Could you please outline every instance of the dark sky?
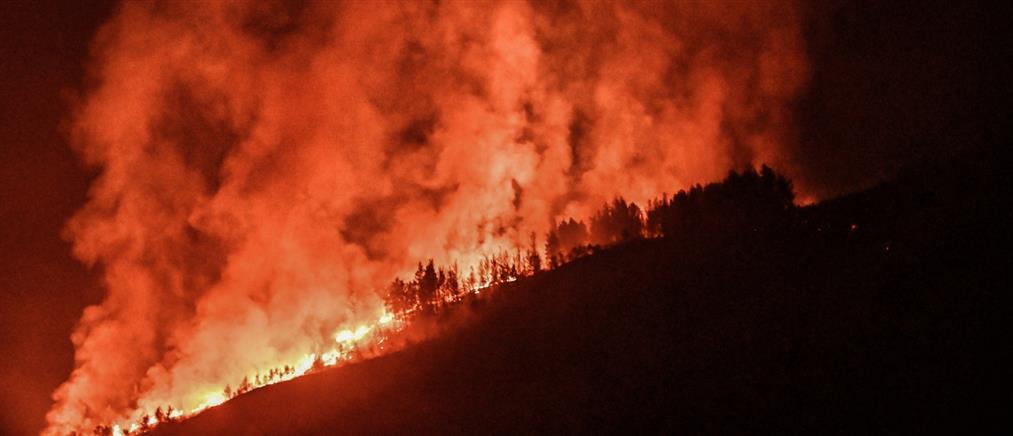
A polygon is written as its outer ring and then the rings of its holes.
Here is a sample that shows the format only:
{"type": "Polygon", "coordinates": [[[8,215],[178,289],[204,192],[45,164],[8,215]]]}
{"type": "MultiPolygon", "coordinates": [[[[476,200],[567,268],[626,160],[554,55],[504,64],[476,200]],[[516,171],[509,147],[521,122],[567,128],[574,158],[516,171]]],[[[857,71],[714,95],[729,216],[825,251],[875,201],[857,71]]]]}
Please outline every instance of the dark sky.
{"type": "MultiPolygon", "coordinates": [[[[0,434],[37,433],[43,427],[50,394],[72,369],[73,349],[69,335],[84,306],[100,301],[101,293],[95,274],[74,260],[59,233],[64,222],[84,201],[91,173],[79,165],[59,127],[77,90],[81,89],[90,38],[112,8],[109,1],[2,2],[0,9],[0,251],[0,434]]],[[[895,173],[904,164],[928,157],[943,157],[975,139],[982,129],[983,96],[988,88],[982,73],[987,66],[981,29],[983,12],[970,5],[923,5],[913,8],[890,2],[821,2],[810,11],[807,34],[813,75],[809,91],[798,103],[800,141],[796,153],[810,185],[827,195],[854,189],[895,173]]]]}
{"type": "Polygon", "coordinates": [[[73,367],[73,349],[68,336],[84,306],[99,301],[100,291],[86,269],[69,256],[69,247],[59,236],[63,222],[85,199],[89,176],[78,164],[58,128],[66,112],[67,100],[82,81],[88,43],[98,24],[111,11],[107,2],[62,2],[29,2],[0,4],[0,183],[0,434],[37,434],[43,427],[45,413],[50,406],[50,394],[73,367]]]}
{"type": "Polygon", "coordinates": [[[985,72],[996,59],[986,52],[989,30],[984,8],[971,2],[917,2],[915,8],[905,2],[879,1],[830,1],[814,6],[808,21],[807,46],[814,73],[809,90],[798,106],[800,141],[795,158],[800,161],[809,182],[825,196],[856,189],[892,175],[902,166],[924,159],[939,159],[978,140],[988,122],[995,114],[985,101],[992,98],[985,72]]]}

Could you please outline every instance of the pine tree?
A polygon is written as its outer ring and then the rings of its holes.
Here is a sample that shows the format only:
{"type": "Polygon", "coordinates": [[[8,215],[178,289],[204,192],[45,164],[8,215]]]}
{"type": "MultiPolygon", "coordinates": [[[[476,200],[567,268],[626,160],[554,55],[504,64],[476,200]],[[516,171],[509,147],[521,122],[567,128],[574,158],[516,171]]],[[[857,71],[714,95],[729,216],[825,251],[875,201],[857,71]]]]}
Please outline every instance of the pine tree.
{"type": "Polygon", "coordinates": [[[241,395],[251,390],[251,385],[248,376],[244,376],[237,390],[237,395],[241,395]]]}

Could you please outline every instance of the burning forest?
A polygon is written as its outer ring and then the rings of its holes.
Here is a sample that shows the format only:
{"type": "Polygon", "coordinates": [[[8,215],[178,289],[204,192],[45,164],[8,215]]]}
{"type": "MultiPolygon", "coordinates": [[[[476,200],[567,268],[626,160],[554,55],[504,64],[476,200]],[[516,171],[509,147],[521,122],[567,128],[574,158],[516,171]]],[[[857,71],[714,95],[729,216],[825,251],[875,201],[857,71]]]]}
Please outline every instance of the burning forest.
{"type": "Polygon", "coordinates": [[[710,228],[706,230],[727,235],[746,229],[757,231],[789,226],[795,219],[794,194],[790,182],[764,165],[760,172],[748,169],[741,173],[731,172],[722,182],[700,186],[649,202],[650,207],[643,211],[637,205],[618,198],[606,203],[591,216],[588,224],[571,218],[551,227],[545,237],[545,247],[538,247],[538,235],[531,234],[531,245],[484,256],[464,274],[459,265],[437,266],[431,258],[425,265],[419,263],[412,279],[395,278],[382,293],[384,305],[377,319],[354,327],[345,328],[333,334],[333,343],[324,351],[305,354],[297,359],[266,370],[244,375],[237,384],[204,393],[202,402],[185,412],[170,405],[156,407],[154,411],[142,411],[137,421],[97,425],[91,433],[123,435],[145,433],[164,423],[182,420],[258,388],[289,380],[341,364],[397,350],[434,332],[434,322],[453,312],[457,304],[473,300],[503,284],[551,270],[614,245],[646,238],[674,238],[701,230],[718,215],[739,217],[740,221],[722,220],[722,229],[710,228]]]}
{"type": "MultiPolygon", "coordinates": [[[[74,86],[61,87],[57,129],[81,189],[54,210],[53,250],[86,277],[67,287],[65,326],[42,315],[58,298],[42,294],[29,304],[3,302],[18,317],[9,322],[57,332],[72,343],[72,368],[47,369],[63,382],[19,381],[14,370],[0,371],[23,399],[45,390],[45,435],[132,435],[206,425],[214,413],[325,374],[396,367],[433,350],[484,353],[468,329],[541,351],[575,368],[558,392],[524,379],[508,385],[549,390],[536,403],[559,393],[599,408],[596,377],[595,352],[617,362],[616,375],[693,363],[682,353],[755,321],[761,326],[727,340],[754,348],[767,327],[784,322],[818,333],[806,313],[748,315],[695,337],[682,329],[726,321],[707,296],[689,297],[689,309],[667,305],[710,284],[785,290],[783,301],[818,305],[816,289],[838,289],[826,276],[870,290],[889,279],[860,279],[885,270],[912,247],[905,228],[880,212],[897,191],[948,212],[961,196],[928,194],[908,180],[928,164],[919,160],[890,187],[829,199],[894,177],[900,160],[875,143],[847,160],[845,142],[866,137],[816,132],[840,114],[863,113],[842,86],[861,50],[832,57],[839,29],[853,24],[852,6],[806,2],[534,1],[112,1],[105,12],[95,10],[74,71],[74,86]],[[580,284],[601,291],[602,301],[568,300],[560,292],[580,284]],[[512,316],[561,336],[540,345],[512,316]],[[705,319],[685,314],[696,302],[715,312],[705,319]],[[628,356],[612,355],[613,341],[629,341],[628,356]],[[876,265],[847,261],[858,251],[876,265]],[[502,331],[486,330],[494,318],[502,321],[502,331]],[[811,144],[843,137],[820,150],[811,144]],[[545,307],[522,306],[545,297],[545,307]]],[[[910,109],[930,126],[906,143],[935,140],[974,144],[979,131],[944,109],[910,109]]],[[[61,280],[60,270],[30,256],[4,258],[24,281],[61,280]]],[[[602,409],[575,419],[567,408],[555,430],[569,432],[611,412],[602,409]]],[[[32,205],[57,183],[41,180],[8,204],[32,205]]],[[[5,155],[14,175],[31,182],[33,166],[5,155]]],[[[920,223],[914,200],[896,200],[899,215],[920,223]]],[[[974,166],[950,163],[938,170],[971,185],[978,179],[954,175],[974,166]]],[[[878,85],[868,89],[900,100],[914,95],[878,85]]],[[[866,121],[900,106],[871,103],[866,121]]],[[[929,223],[925,234],[943,241],[950,234],[929,223]]],[[[896,133],[877,133],[874,139],[906,138],[901,122],[896,133]]],[[[842,42],[871,51],[864,35],[842,42]]],[[[41,359],[33,349],[18,353],[18,362],[41,359]]],[[[959,156],[981,155],[975,145],[960,146],[959,156]]],[[[37,347],[37,336],[25,336],[16,347],[37,347]]],[[[499,368],[477,357],[471,370],[499,368]]],[[[538,352],[519,359],[538,369],[538,352]]],[[[935,73],[955,83],[940,61],[935,73]]],[[[923,153],[942,160],[959,153],[923,153]]],[[[510,423],[511,408],[495,418],[510,423]]],[[[70,355],[49,358],[71,365],[70,355]]],[[[739,305],[766,310],[765,302],[739,305]]],[[[531,428],[495,427],[508,433],[531,428]]],[[[923,177],[942,186],[943,176],[923,177]]]]}
{"type": "Polygon", "coordinates": [[[393,277],[407,276],[420,258],[458,267],[457,273],[478,268],[483,257],[530,246],[530,235],[544,235],[555,220],[589,217],[598,205],[620,195],[639,204],[664,192],[722,178],[727,171],[766,162],[790,172],[793,162],[777,147],[790,139],[789,103],[806,82],[806,65],[794,6],[706,2],[681,9],[660,4],[590,3],[314,3],[301,7],[259,2],[215,2],[203,6],[125,2],[94,41],[91,83],[69,125],[81,158],[99,170],[87,203],[65,227],[77,258],[101,270],[108,297],[100,304],[87,308],[74,335],[77,365],[68,381],[56,391],[48,433],[59,434],[139,419],[169,405],[187,414],[222,400],[222,386],[248,378],[290,365],[303,372],[315,356],[335,360],[334,335],[346,330],[371,332],[385,316],[382,291],[393,277]]]}

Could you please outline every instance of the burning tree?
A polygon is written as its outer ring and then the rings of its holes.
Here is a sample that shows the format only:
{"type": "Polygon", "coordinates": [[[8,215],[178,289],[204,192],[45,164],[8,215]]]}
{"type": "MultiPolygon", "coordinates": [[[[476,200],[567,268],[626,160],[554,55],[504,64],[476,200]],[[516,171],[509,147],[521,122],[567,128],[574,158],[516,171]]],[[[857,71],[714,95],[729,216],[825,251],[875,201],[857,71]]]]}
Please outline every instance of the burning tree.
{"type": "Polygon", "coordinates": [[[399,278],[395,278],[393,282],[389,285],[384,299],[385,305],[389,312],[401,317],[415,307],[414,295],[411,291],[411,286],[399,278]]]}

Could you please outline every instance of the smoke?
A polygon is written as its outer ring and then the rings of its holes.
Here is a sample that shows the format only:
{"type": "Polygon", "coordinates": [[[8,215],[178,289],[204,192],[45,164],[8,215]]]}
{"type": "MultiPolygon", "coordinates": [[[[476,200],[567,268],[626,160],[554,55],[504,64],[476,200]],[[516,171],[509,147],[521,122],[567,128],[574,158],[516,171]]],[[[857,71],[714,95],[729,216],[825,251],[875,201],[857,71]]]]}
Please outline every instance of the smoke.
{"type": "Polygon", "coordinates": [[[87,308],[72,338],[76,348],[76,369],[55,394],[47,433],[57,434],[125,419],[167,403],[188,410],[225,383],[319,348],[340,327],[376,317],[382,306],[377,290],[424,258],[469,266],[484,253],[528,243],[531,231],[542,236],[555,219],[584,216],[616,194],[638,202],[697,183],[718,179],[731,169],[765,162],[792,175],[790,106],[808,77],[798,7],[764,2],[614,2],[445,2],[438,3],[294,2],[123,3],[93,41],[92,85],[72,117],[72,138],[82,159],[101,170],[86,203],[65,228],[78,259],[101,268],[108,294],[101,304],[87,308]]]}

